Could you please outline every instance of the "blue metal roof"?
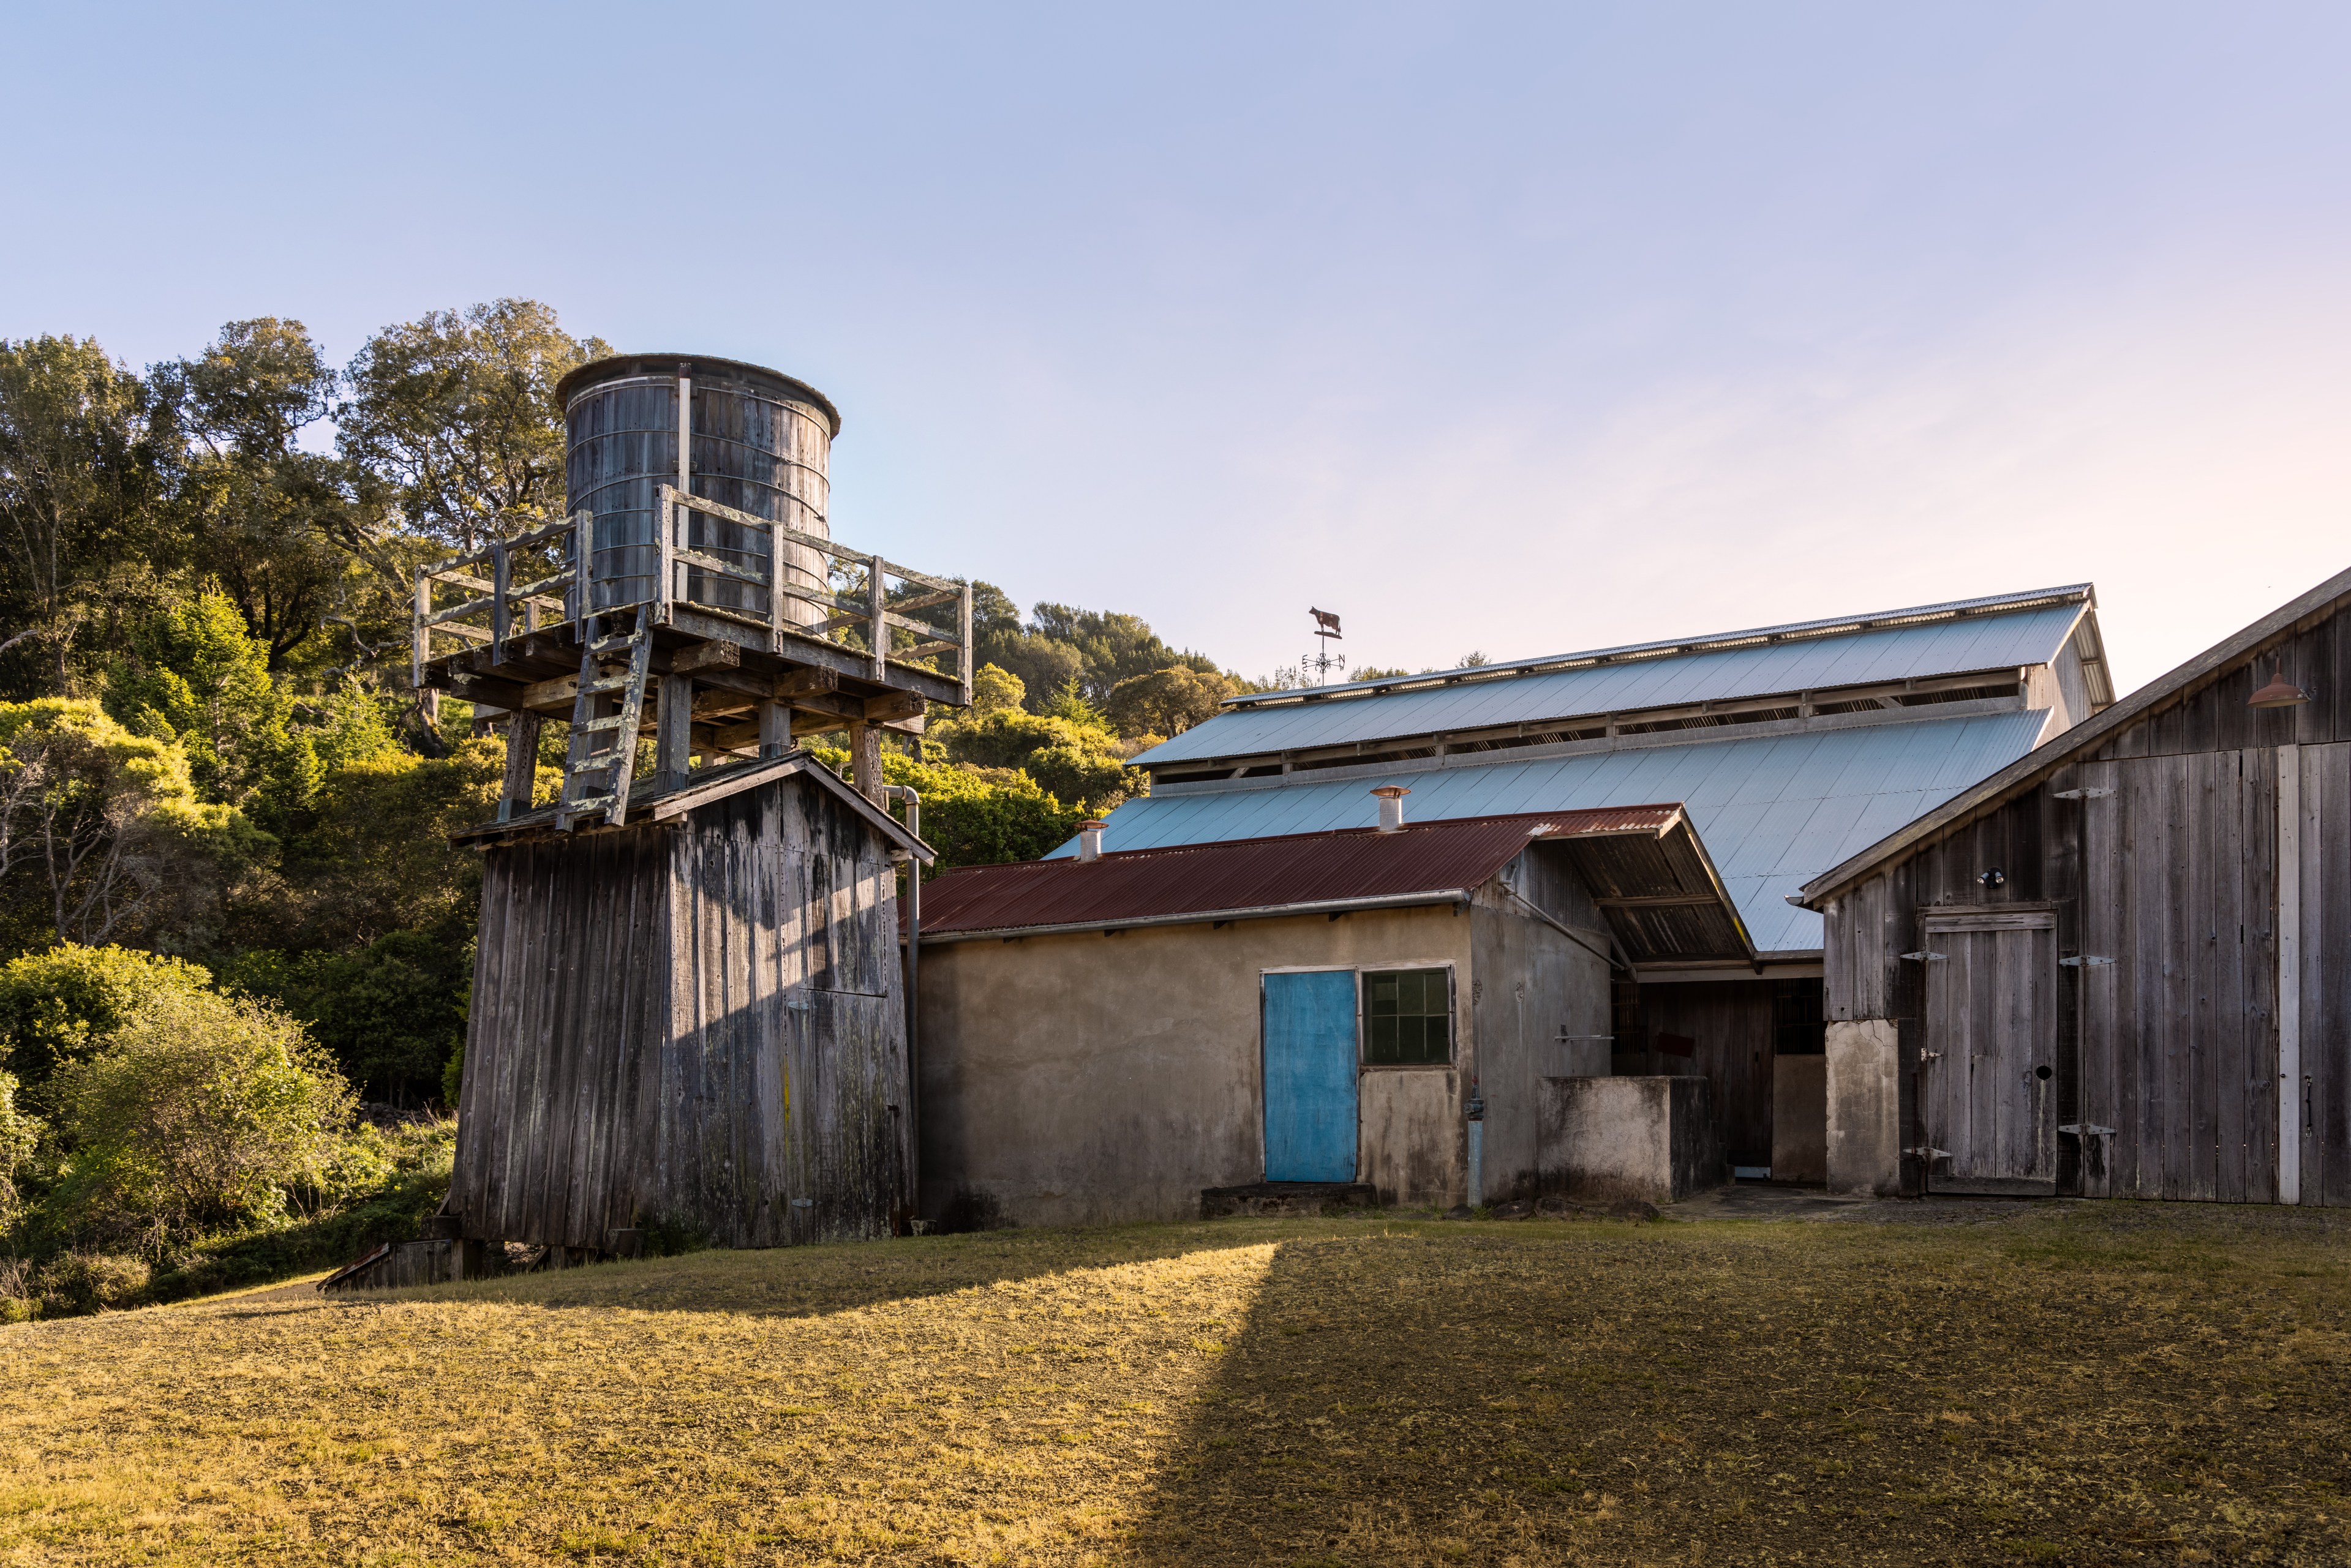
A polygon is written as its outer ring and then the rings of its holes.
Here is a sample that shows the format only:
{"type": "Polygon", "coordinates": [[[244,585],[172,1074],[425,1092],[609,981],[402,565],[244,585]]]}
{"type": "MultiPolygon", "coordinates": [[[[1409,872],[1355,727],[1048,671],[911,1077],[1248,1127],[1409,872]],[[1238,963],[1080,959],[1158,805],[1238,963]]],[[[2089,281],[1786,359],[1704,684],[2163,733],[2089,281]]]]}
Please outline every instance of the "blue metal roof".
{"type": "MultiPolygon", "coordinates": [[[[1497,675],[1474,671],[1459,684],[1381,694],[1356,687],[1329,698],[1271,706],[1236,706],[1133,759],[1148,768],[1213,758],[1230,758],[1487,727],[2043,664],[2053,660],[2087,605],[2087,590],[2059,590],[2065,599],[2006,612],[1934,607],[1888,615],[1940,613],[1946,618],[1889,628],[1766,642],[1774,628],[1711,640],[1740,644],[1684,653],[1612,650],[1534,663],[1554,664],[1583,657],[1604,662],[1497,675]]],[[[1674,650],[1691,643],[1643,645],[1674,650]]]]}
{"type": "Polygon", "coordinates": [[[2049,716],[2038,710],[1948,719],[1915,719],[1770,737],[1706,739],[1535,759],[1390,771],[1330,782],[1288,781],[1169,793],[1129,800],[1109,816],[1104,848],[1116,852],[1375,825],[1374,786],[1395,782],[1411,789],[1406,819],[1420,821],[1682,801],[1761,952],[1816,950],[1822,946],[1822,917],[1782,902],[1805,882],[2032,749],[2049,716]]]}

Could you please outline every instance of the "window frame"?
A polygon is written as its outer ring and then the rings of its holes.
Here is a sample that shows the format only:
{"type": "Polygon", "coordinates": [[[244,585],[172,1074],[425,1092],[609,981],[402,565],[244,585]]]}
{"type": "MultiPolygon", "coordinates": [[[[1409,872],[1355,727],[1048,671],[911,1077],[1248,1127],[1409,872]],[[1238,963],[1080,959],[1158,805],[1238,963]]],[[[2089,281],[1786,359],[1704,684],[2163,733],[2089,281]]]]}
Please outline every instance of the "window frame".
{"type": "Polygon", "coordinates": [[[1357,967],[1357,1063],[1359,1071],[1452,1071],[1458,1061],[1459,999],[1456,965],[1451,959],[1429,962],[1357,967]],[[1384,974],[1426,973],[1441,970],[1446,982],[1446,1051],[1441,1061],[1376,1062],[1370,1060],[1369,977],[1384,974]]]}

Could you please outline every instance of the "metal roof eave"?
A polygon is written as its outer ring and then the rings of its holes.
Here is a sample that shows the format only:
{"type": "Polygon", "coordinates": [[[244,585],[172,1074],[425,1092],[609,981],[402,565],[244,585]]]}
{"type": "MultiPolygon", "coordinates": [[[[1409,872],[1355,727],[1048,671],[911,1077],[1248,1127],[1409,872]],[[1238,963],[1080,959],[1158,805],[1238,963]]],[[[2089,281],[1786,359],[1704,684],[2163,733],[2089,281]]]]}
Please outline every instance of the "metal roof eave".
{"type": "Polygon", "coordinates": [[[1434,889],[1412,893],[1208,911],[1185,912],[1064,923],[1047,925],[1019,925],[937,933],[924,931],[921,940],[925,946],[984,939],[1011,940],[1031,936],[1100,932],[1144,927],[1204,924],[1391,908],[1469,904],[1474,889],[1434,889]]]}
{"type": "Polygon", "coordinates": [[[2304,619],[2337,610],[2351,597],[2351,569],[2333,577],[2042,746],[1808,883],[1785,902],[1818,914],[1826,901],[1876,869],[2012,799],[2058,768],[2103,744],[2107,738],[2175,700],[2183,700],[2226,673],[2240,658],[2255,657],[2273,643],[2291,634],[2304,619]]]}

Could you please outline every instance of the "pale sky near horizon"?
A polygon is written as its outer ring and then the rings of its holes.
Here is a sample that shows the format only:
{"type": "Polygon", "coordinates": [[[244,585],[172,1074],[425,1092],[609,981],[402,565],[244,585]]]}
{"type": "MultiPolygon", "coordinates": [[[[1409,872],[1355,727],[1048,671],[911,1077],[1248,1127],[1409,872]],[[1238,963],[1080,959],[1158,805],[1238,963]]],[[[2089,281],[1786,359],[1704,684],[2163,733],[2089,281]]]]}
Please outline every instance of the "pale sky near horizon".
{"type": "Polygon", "coordinates": [[[1243,5],[136,7],[14,4],[2,12],[0,335],[88,334],[135,366],[196,350],[229,319],[298,317],[343,361],[380,325],[502,295],[538,297],[624,350],[716,353],[770,364],[824,388],[845,414],[834,462],[834,531],[913,565],[988,579],[1016,597],[1138,612],[1166,637],[1260,676],[1309,646],[1308,605],[1341,611],[1357,664],[1448,665],[1471,648],[1501,659],[2093,580],[2120,685],[2144,682],[2351,563],[2350,8],[2318,5],[1243,5]]]}

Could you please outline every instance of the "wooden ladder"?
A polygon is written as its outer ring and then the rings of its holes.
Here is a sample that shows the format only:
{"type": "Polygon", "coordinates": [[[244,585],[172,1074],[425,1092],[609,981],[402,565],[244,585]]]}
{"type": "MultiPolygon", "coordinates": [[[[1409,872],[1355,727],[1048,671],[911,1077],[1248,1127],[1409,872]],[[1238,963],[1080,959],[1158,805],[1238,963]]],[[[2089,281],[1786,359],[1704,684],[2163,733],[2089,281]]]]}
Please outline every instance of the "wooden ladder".
{"type": "Polygon", "coordinates": [[[582,625],[582,653],[557,824],[559,831],[572,831],[579,819],[601,812],[606,824],[620,825],[625,819],[637,748],[638,731],[653,650],[650,607],[640,605],[631,612],[632,630],[617,636],[609,632],[611,614],[590,615],[582,625]],[[606,717],[594,716],[600,696],[620,694],[621,712],[606,717]],[[625,674],[606,674],[607,664],[617,665],[622,654],[626,654],[625,674]],[[601,751],[593,747],[594,737],[610,731],[611,742],[601,751]],[[604,782],[600,791],[591,785],[601,776],[604,782]]]}

